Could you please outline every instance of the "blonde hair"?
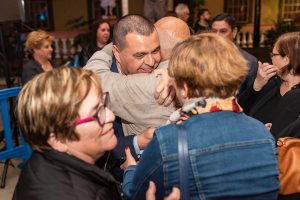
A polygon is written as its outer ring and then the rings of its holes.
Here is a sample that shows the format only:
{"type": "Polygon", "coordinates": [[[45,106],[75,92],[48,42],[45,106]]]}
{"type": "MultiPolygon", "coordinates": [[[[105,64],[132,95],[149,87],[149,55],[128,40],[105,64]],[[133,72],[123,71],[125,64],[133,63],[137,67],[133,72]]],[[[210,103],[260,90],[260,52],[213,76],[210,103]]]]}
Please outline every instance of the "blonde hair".
{"type": "Polygon", "coordinates": [[[61,140],[79,140],[79,136],[75,131],[74,123],[78,116],[78,111],[81,104],[88,94],[93,83],[101,95],[102,92],[99,78],[91,71],[82,69],[66,67],[59,67],[47,72],[45,72],[36,76],[23,87],[18,97],[18,101],[16,110],[19,123],[25,139],[33,148],[39,150],[50,148],[47,141],[51,132],[52,133],[61,140]]]}
{"type": "Polygon", "coordinates": [[[216,97],[225,98],[234,95],[239,88],[241,84],[245,79],[248,72],[247,62],[233,43],[225,38],[212,33],[203,33],[203,34],[192,36],[185,41],[179,44],[175,47],[169,63],[169,75],[175,78],[177,86],[182,87],[185,83],[188,87],[188,98],[199,97],[216,97]]]}
{"type": "Polygon", "coordinates": [[[33,54],[33,50],[34,48],[38,49],[42,46],[44,41],[48,41],[52,43],[54,41],[54,37],[49,34],[46,32],[42,30],[36,30],[38,31],[33,31],[28,34],[25,44],[25,50],[32,54],[33,54]]]}

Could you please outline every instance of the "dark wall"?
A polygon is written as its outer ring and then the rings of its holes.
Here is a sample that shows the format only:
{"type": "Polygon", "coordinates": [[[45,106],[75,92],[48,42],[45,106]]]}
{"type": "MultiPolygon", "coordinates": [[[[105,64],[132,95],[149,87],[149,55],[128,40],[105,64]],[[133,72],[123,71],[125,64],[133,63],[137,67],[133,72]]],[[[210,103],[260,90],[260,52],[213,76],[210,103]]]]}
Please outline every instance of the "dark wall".
{"type": "Polygon", "coordinates": [[[271,60],[269,54],[271,51],[272,50],[268,47],[262,47],[260,48],[246,48],[245,50],[254,56],[260,61],[262,62],[266,62],[271,63],[271,60]]]}
{"type": "Polygon", "coordinates": [[[138,14],[143,15],[144,5],[144,1],[142,0],[128,0],[128,4],[129,14],[138,14]]]}

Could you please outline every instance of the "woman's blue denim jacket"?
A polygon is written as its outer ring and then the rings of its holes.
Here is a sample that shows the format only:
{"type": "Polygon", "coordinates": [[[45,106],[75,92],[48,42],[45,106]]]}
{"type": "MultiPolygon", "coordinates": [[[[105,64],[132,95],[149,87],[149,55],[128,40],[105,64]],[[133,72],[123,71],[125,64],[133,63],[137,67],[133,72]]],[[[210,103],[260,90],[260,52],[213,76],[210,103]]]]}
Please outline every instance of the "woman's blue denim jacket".
{"type": "MultiPolygon", "coordinates": [[[[193,116],[181,124],[187,130],[188,138],[188,145],[190,161],[189,176],[189,190],[191,199],[231,199],[253,199],[268,200],[277,199],[277,194],[279,187],[278,173],[276,151],[274,140],[272,136],[262,123],[242,113],[236,113],[228,111],[208,113],[193,116]]],[[[150,180],[154,181],[157,189],[156,194],[156,199],[161,199],[171,191],[172,187],[179,187],[178,141],[176,125],[172,124],[157,129],[154,137],[145,150],[137,166],[129,166],[124,174],[123,189],[125,195],[132,199],[145,199],[145,195],[150,180]]]]}

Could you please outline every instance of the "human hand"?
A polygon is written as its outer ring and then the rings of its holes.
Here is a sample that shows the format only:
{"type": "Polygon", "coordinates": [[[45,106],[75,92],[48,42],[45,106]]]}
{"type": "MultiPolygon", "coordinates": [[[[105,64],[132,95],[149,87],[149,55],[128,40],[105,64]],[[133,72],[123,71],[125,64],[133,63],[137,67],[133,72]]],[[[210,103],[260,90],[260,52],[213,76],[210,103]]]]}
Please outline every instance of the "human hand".
{"type": "Polygon", "coordinates": [[[155,98],[160,105],[168,106],[173,102],[176,92],[175,94],[175,89],[169,84],[170,80],[167,69],[155,69],[154,72],[155,76],[161,75],[162,77],[162,79],[160,83],[156,88],[154,95],[155,98]]]}
{"type": "Polygon", "coordinates": [[[133,165],[137,165],[137,163],[132,155],[130,151],[130,149],[127,145],[125,148],[126,161],[119,167],[123,170],[127,169],[128,166],[133,165]]]}
{"type": "MultiPolygon", "coordinates": [[[[146,193],[146,200],[155,200],[155,196],[156,188],[155,183],[152,181],[150,181],[148,189],[146,193]]],[[[178,188],[174,187],[173,187],[172,191],[169,196],[164,198],[164,200],[179,200],[180,198],[180,190],[178,188]]]]}
{"type": "Polygon", "coordinates": [[[271,77],[272,77],[277,74],[278,68],[276,66],[268,64],[269,63],[261,63],[259,60],[258,64],[259,64],[256,78],[253,85],[253,89],[256,91],[259,91],[264,87],[271,77]]]}
{"type": "Polygon", "coordinates": [[[140,149],[145,149],[147,145],[151,140],[153,136],[155,129],[156,128],[148,128],[143,131],[142,132],[141,134],[137,135],[137,143],[140,149]]]}
{"type": "Polygon", "coordinates": [[[272,123],[266,123],[265,126],[270,132],[271,126],[272,128],[272,123]]]}

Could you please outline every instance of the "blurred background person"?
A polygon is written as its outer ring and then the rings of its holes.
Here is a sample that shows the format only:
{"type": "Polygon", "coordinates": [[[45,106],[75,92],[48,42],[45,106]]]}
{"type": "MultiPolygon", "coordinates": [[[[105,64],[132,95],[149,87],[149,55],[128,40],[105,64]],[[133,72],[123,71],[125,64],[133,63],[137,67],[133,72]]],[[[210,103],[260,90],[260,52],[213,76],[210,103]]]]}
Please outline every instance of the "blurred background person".
{"type": "Polygon", "coordinates": [[[103,20],[104,21],[101,21],[95,25],[94,25],[92,29],[90,38],[90,42],[87,47],[84,47],[81,52],[79,56],[80,64],[81,66],[85,66],[90,57],[97,51],[102,49],[104,46],[110,42],[110,26],[108,22],[103,20]]]}
{"type": "Polygon", "coordinates": [[[293,32],[284,34],[278,38],[270,54],[272,60],[272,64],[264,63],[259,63],[258,72],[253,85],[240,95],[239,101],[246,113],[264,123],[269,123],[272,125],[270,131],[276,139],[287,136],[296,137],[300,137],[299,121],[300,107],[300,56],[300,32],[293,32]]]}
{"type": "Polygon", "coordinates": [[[39,75],[25,85],[19,95],[17,109],[17,114],[21,129],[25,139],[30,144],[34,151],[30,159],[23,169],[16,187],[13,199],[21,199],[25,200],[36,199],[121,199],[118,189],[118,184],[111,174],[95,166],[95,162],[106,152],[114,148],[117,144],[117,140],[113,129],[114,114],[106,107],[107,94],[102,92],[99,78],[90,71],[69,67],[61,67],[39,75]]]}
{"type": "Polygon", "coordinates": [[[237,47],[240,52],[247,61],[248,65],[248,74],[246,79],[242,84],[240,88],[239,93],[241,93],[248,88],[251,87],[255,79],[257,72],[258,66],[258,62],[257,58],[250,54],[239,46],[234,41],[238,33],[238,30],[235,18],[231,15],[227,13],[221,13],[213,18],[210,23],[210,26],[211,32],[218,34],[222,36],[235,43],[237,47]]]}
{"type": "Polygon", "coordinates": [[[179,3],[175,8],[175,12],[178,18],[179,18],[185,22],[187,23],[190,16],[190,12],[188,7],[187,5],[183,3],[179,3]]]}
{"type": "Polygon", "coordinates": [[[22,73],[22,84],[24,85],[35,76],[43,72],[52,70],[53,68],[58,66],[52,61],[52,54],[53,50],[52,46],[51,46],[54,40],[54,37],[42,30],[38,30],[36,31],[32,31],[32,32],[28,34],[25,44],[25,49],[29,54],[29,61],[24,65],[22,73]]]}
{"type": "MultiPolygon", "coordinates": [[[[186,4],[182,3],[179,3],[175,8],[175,12],[177,17],[182,20],[188,24],[188,20],[190,16],[190,12],[189,8],[186,4]]],[[[189,27],[190,29],[190,33],[191,35],[194,34],[194,30],[190,27],[189,27]]]]}
{"type": "Polygon", "coordinates": [[[194,27],[193,27],[195,34],[197,34],[203,32],[208,32],[209,30],[209,24],[211,16],[208,9],[204,8],[205,9],[200,9],[197,16],[197,21],[194,27]]]}
{"type": "Polygon", "coordinates": [[[240,85],[246,77],[248,69],[246,61],[232,42],[215,34],[208,33],[193,36],[176,46],[170,59],[169,68],[169,74],[173,80],[172,84],[175,89],[178,101],[183,105],[181,109],[171,115],[172,121],[178,125],[171,124],[157,129],[152,139],[146,148],[137,166],[129,151],[125,150],[127,159],[122,168],[129,166],[124,173],[123,191],[131,199],[143,199],[143,195],[147,189],[149,180],[153,181],[157,187],[156,194],[157,199],[161,199],[163,195],[168,194],[171,188],[180,186],[178,158],[178,126],[186,130],[189,155],[190,168],[186,169],[189,179],[189,192],[191,199],[222,199],[239,200],[244,199],[259,200],[263,199],[276,200],[279,186],[276,152],[274,139],[263,123],[248,116],[243,113],[234,96],[238,91],[240,85]]]}
{"type": "Polygon", "coordinates": [[[144,3],[144,16],[153,23],[165,16],[167,12],[167,0],[145,0],[144,3]]]}

